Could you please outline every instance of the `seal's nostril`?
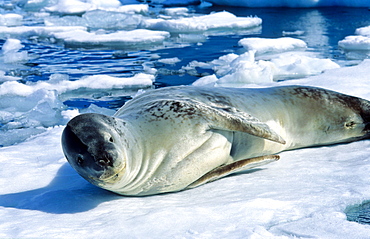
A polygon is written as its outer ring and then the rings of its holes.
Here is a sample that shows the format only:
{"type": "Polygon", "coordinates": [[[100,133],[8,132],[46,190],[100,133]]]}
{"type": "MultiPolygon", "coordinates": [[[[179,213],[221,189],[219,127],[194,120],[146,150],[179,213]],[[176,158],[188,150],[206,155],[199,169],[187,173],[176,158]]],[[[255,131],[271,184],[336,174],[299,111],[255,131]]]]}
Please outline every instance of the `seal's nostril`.
{"type": "Polygon", "coordinates": [[[102,160],[102,159],[98,161],[98,164],[101,166],[108,166],[109,162],[110,161],[102,160]]]}
{"type": "Polygon", "coordinates": [[[82,156],[83,155],[78,155],[77,157],[77,161],[76,159],[78,165],[81,166],[82,166],[83,162],[84,164],[84,160],[82,156]]]}

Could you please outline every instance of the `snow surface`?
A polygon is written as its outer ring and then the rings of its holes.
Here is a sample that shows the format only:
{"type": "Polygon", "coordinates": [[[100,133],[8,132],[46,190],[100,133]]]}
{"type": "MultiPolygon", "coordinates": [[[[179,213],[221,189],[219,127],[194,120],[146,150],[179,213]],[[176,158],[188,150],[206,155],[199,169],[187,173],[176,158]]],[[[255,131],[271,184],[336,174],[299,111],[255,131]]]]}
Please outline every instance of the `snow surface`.
{"type": "MultiPolygon", "coordinates": [[[[146,33],[145,37],[163,36],[162,42],[174,37],[169,32],[181,32],[180,37],[190,42],[201,43],[207,36],[209,30],[215,30],[214,34],[224,34],[226,30],[235,33],[242,29],[259,26],[262,20],[256,17],[242,18],[227,12],[219,12],[208,15],[196,15],[182,8],[172,8],[161,12],[162,16],[149,12],[148,5],[129,0],[120,3],[136,3],[126,7],[113,0],[76,0],[72,1],[22,0],[19,5],[36,18],[44,20],[45,25],[37,26],[22,25],[24,20],[18,16],[1,15],[0,37],[6,41],[0,53],[0,163],[0,238],[276,238],[369,238],[370,226],[348,221],[345,214],[346,208],[370,199],[370,140],[325,147],[319,147],[283,152],[280,161],[260,168],[230,176],[197,188],[181,192],[147,197],[122,197],[98,188],[85,181],[69,166],[61,151],[60,139],[63,128],[67,121],[81,112],[68,108],[62,102],[69,97],[82,97],[87,94],[102,94],[106,91],[135,95],[152,86],[157,70],[152,62],[143,62],[145,74],[141,73],[126,78],[103,75],[86,76],[71,82],[68,75],[54,74],[46,81],[24,83],[17,78],[6,74],[6,70],[28,60],[31,56],[23,48],[22,39],[56,39],[73,44],[110,44],[108,39],[125,32],[133,31],[146,33]],[[119,20],[130,18],[134,20],[123,23],[119,20]],[[100,19],[94,19],[92,12],[99,15],[100,19]],[[223,16],[223,22],[214,16],[223,16]],[[136,29],[145,26],[152,29],[136,29]]],[[[267,87],[285,85],[306,85],[323,87],[370,100],[370,60],[364,60],[357,66],[341,67],[329,59],[325,59],[306,50],[305,42],[292,38],[288,40],[254,38],[240,41],[240,51],[224,55],[208,62],[193,61],[181,71],[190,71],[200,68],[214,70],[215,74],[198,79],[193,85],[245,87],[267,87]]],[[[284,1],[285,5],[299,4],[358,5],[369,1],[293,1],[284,1]]],[[[181,58],[163,58],[153,53],[156,64],[176,64],[181,58]]],[[[200,2],[196,1],[155,0],[155,2],[170,6],[200,2]]],[[[112,115],[114,111],[92,105],[82,112],[97,112],[112,115]]],[[[120,40],[119,44],[138,44],[143,40],[138,35],[120,40]]],[[[368,50],[362,46],[351,49],[339,42],[341,47],[352,55],[368,50]]],[[[369,37],[368,27],[356,29],[357,36],[369,37]]],[[[271,3],[278,5],[281,1],[257,1],[267,7],[271,3]]],[[[303,34],[300,32],[287,32],[290,36],[303,34]]],[[[309,40],[315,41],[314,31],[309,40]]],[[[237,1],[226,1],[233,5],[237,1]]],[[[357,44],[354,39],[349,45],[357,44]]]]}

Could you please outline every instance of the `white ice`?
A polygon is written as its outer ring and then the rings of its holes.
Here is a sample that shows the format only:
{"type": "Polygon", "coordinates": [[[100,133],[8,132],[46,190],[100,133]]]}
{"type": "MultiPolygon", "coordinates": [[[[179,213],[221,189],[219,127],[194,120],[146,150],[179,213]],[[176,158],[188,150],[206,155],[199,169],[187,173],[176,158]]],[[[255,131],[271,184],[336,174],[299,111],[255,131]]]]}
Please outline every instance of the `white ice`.
{"type": "Polygon", "coordinates": [[[7,26],[12,27],[22,25],[23,17],[24,16],[17,14],[13,13],[10,13],[6,14],[0,14],[0,26],[7,26]]]}
{"type": "Polygon", "coordinates": [[[250,37],[252,38],[246,38],[242,39],[239,41],[239,45],[243,46],[247,51],[254,50],[256,55],[260,55],[268,53],[276,53],[297,50],[304,50],[307,48],[307,44],[302,40],[294,38],[286,37],[272,39],[264,38],[256,38],[250,37]]]}
{"type": "Polygon", "coordinates": [[[358,7],[370,7],[370,0],[273,0],[275,1],[267,0],[207,0],[208,2],[220,5],[236,6],[247,7],[322,7],[335,6],[358,7]]]}
{"type": "Polygon", "coordinates": [[[6,40],[1,49],[0,62],[7,63],[12,63],[25,62],[29,59],[27,51],[19,51],[25,46],[23,45],[22,45],[20,40],[16,39],[11,39],[11,38],[6,40]]]}
{"type": "Polygon", "coordinates": [[[52,33],[60,32],[64,32],[80,30],[85,30],[86,28],[87,27],[77,26],[24,26],[10,27],[0,26],[0,38],[17,38],[34,37],[32,36],[39,37],[50,37],[52,33]]]}
{"type": "Polygon", "coordinates": [[[284,79],[295,78],[300,78],[312,75],[320,74],[326,70],[331,69],[339,68],[340,66],[329,59],[321,59],[304,51],[307,46],[305,42],[301,40],[292,38],[279,38],[275,39],[253,38],[246,38],[239,41],[239,44],[249,51],[240,55],[234,53],[230,53],[208,63],[196,62],[191,62],[186,68],[187,70],[197,67],[208,69],[213,69],[216,75],[206,76],[195,81],[192,85],[202,86],[242,87],[252,83],[257,84],[268,83],[284,79]]]}
{"type": "Polygon", "coordinates": [[[176,19],[149,19],[142,22],[141,27],[154,30],[160,30],[178,33],[202,32],[216,30],[225,30],[229,29],[236,30],[255,28],[262,24],[262,19],[255,17],[238,17],[231,13],[227,12],[219,12],[203,16],[187,17],[176,19]]]}
{"type": "Polygon", "coordinates": [[[83,30],[79,30],[66,32],[62,32],[53,34],[56,39],[61,40],[69,47],[98,47],[100,46],[118,48],[126,48],[131,46],[136,48],[143,45],[156,45],[163,44],[164,40],[170,37],[169,33],[165,31],[154,31],[143,29],[138,29],[130,31],[117,31],[112,33],[96,32],[88,32],[83,30]]]}
{"type": "Polygon", "coordinates": [[[346,37],[342,40],[338,42],[339,47],[344,51],[348,59],[361,59],[368,58],[370,55],[370,26],[367,26],[356,29],[355,34],[357,35],[351,35],[346,37]]]}
{"type": "MultiPolygon", "coordinates": [[[[1,148],[0,159],[3,165],[0,169],[1,177],[0,201],[1,209],[0,237],[66,238],[70,237],[87,238],[93,236],[97,238],[294,238],[367,238],[370,233],[370,227],[347,221],[344,212],[347,206],[359,203],[369,198],[370,141],[362,141],[340,145],[297,150],[281,153],[281,161],[247,173],[231,176],[197,188],[177,193],[138,198],[118,196],[92,186],[83,179],[67,164],[60,147],[60,137],[63,127],[55,127],[20,144],[1,148]]],[[[369,99],[370,95],[368,90],[370,67],[370,61],[366,60],[358,66],[330,70],[321,75],[298,80],[266,84],[272,86],[292,84],[319,86],[369,99]]]]}
{"type": "Polygon", "coordinates": [[[121,93],[135,92],[139,89],[143,89],[151,87],[155,76],[141,73],[131,77],[124,78],[105,75],[96,75],[84,77],[75,81],[70,81],[68,76],[59,74],[52,75],[48,81],[40,81],[33,83],[24,84],[17,81],[7,81],[0,85],[0,123],[1,127],[0,134],[0,146],[9,145],[23,141],[33,135],[38,134],[44,131],[49,127],[66,123],[68,119],[63,116],[65,110],[67,110],[62,101],[69,97],[87,97],[101,91],[108,90],[113,95],[115,91],[117,94],[121,93]]]}

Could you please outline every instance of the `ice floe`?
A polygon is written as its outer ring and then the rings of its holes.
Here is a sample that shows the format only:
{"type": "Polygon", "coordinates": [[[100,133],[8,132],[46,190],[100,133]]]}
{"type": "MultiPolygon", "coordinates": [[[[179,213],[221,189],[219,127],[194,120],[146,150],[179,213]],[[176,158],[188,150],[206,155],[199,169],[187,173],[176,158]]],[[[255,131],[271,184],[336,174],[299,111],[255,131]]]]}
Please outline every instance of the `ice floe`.
{"type": "Polygon", "coordinates": [[[322,73],[323,71],[341,67],[329,59],[321,59],[307,52],[296,50],[304,50],[307,44],[302,40],[290,38],[267,39],[259,38],[246,38],[239,41],[239,44],[249,51],[240,55],[234,53],[228,54],[208,63],[191,62],[187,69],[198,67],[207,69],[211,69],[215,71],[215,75],[206,76],[195,81],[192,85],[197,85],[237,87],[242,87],[248,84],[265,84],[274,81],[305,77],[322,73]]]}
{"type": "Polygon", "coordinates": [[[25,62],[29,59],[27,51],[18,51],[24,47],[24,45],[22,45],[20,40],[16,39],[7,39],[5,43],[3,44],[0,59],[1,63],[1,59],[5,64],[10,63],[25,62]]]}
{"type": "Polygon", "coordinates": [[[154,31],[143,29],[137,29],[130,31],[118,31],[111,33],[89,32],[81,30],[65,32],[58,33],[52,34],[56,39],[63,40],[66,46],[71,47],[109,47],[121,49],[129,48],[130,47],[135,48],[139,48],[144,45],[148,45],[152,46],[157,45],[163,43],[165,39],[170,37],[170,33],[163,31],[154,31]]]}
{"type": "Polygon", "coordinates": [[[189,17],[184,17],[184,18],[165,20],[167,19],[150,19],[142,21],[141,27],[154,30],[160,30],[167,31],[175,33],[185,33],[200,32],[220,30],[225,30],[229,29],[234,31],[254,28],[259,27],[262,23],[262,19],[255,17],[238,17],[231,13],[227,12],[218,12],[209,15],[189,17]]]}
{"type": "Polygon", "coordinates": [[[7,26],[11,27],[18,26],[22,25],[23,17],[24,16],[17,14],[13,13],[9,13],[7,14],[0,14],[0,26],[7,26]]]}
{"type": "Polygon", "coordinates": [[[146,88],[151,86],[155,76],[147,74],[140,73],[130,77],[125,78],[119,77],[114,77],[106,75],[96,75],[83,77],[82,79],[74,81],[70,81],[68,75],[52,75],[50,81],[41,81],[25,84],[15,81],[6,82],[0,85],[0,97],[17,96],[27,96],[41,89],[58,92],[58,94],[63,94],[72,91],[82,90],[84,91],[105,90],[103,89],[111,90],[135,88],[146,88]]]}
{"type": "MultiPolygon", "coordinates": [[[[266,167],[247,173],[234,175],[194,189],[176,193],[143,198],[118,196],[92,186],[83,179],[66,163],[60,145],[60,137],[63,127],[54,127],[17,145],[0,148],[0,153],[3,166],[0,170],[1,176],[0,202],[2,218],[0,237],[70,237],[89,238],[94,230],[94,236],[107,236],[107,230],[110,237],[165,238],[177,237],[194,238],[226,237],[231,238],[285,238],[309,237],[324,238],[345,238],[349,235],[356,238],[367,238],[370,232],[369,226],[347,221],[344,211],[350,205],[357,204],[370,197],[368,188],[369,174],[369,141],[363,141],[329,147],[320,147],[290,151],[280,154],[281,160],[266,167]]],[[[299,80],[274,83],[269,86],[278,85],[294,84],[319,86],[370,99],[370,95],[368,91],[370,62],[368,60],[357,66],[328,71],[321,75],[299,80]]],[[[76,112],[69,112],[72,116],[76,112]]]]}
{"type": "MultiPolygon", "coordinates": [[[[151,87],[155,76],[146,74],[140,73],[132,77],[121,78],[104,75],[98,75],[88,76],[76,81],[70,81],[68,76],[57,74],[51,76],[49,81],[40,81],[26,84],[16,81],[7,81],[0,85],[0,146],[9,145],[22,141],[33,135],[38,134],[45,131],[47,127],[51,127],[56,125],[65,124],[69,118],[64,116],[67,107],[61,102],[69,97],[89,97],[95,93],[107,90],[111,94],[119,90],[121,95],[128,92],[135,92],[139,89],[143,89],[151,87]],[[12,134],[11,138],[6,136],[12,134]]],[[[90,108],[90,112],[95,109],[90,108]]]]}
{"type": "Polygon", "coordinates": [[[242,39],[239,41],[239,45],[243,46],[247,51],[254,50],[256,55],[260,55],[268,53],[276,53],[297,50],[304,50],[307,48],[307,44],[302,40],[294,38],[286,37],[281,38],[270,39],[264,38],[246,38],[242,39]]]}
{"type": "Polygon", "coordinates": [[[54,5],[49,7],[45,7],[44,10],[51,12],[62,14],[81,14],[85,12],[97,9],[113,9],[121,7],[121,5],[120,1],[116,0],[100,1],[102,0],[89,0],[85,1],[75,0],[58,0],[58,2],[54,5]]]}
{"type": "Polygon", "coordinates": [[[339,47],[344,50],[345,53],[348,59],[361,59],[368,58],[370,55],[370,26],[366,26],[368,27],[364,27],[356,29],[355,34],[358,34],[345,37],[344,39],[338,42],[339,47]]]}
{"type": "MultiPolygon", "coordinates": [[[[190,8],[163,8],[156,5],[173,6],[199,4],[198,0],[150,0],[150,7],[146,4],[126,6],[121,4],[138,4],[133,0],[110,1],[102,0],[19,0],[15,8],[18,13],[19,7],[28,12],[22,16],[0,15],[0,38],[6,40],[0,53],[0,166],[0,238],[51,238],[64,237],[89,238],[93,237],[108,238],[341,238],[368,238],[370,231],[369,226],[347,221],[345,213],[347,206],[358,204],[370,199],[369,152],[370,144],[368,140],[329,147],[320,147],[284,152],[279,162],[242,174],[237,174],[192,190],[177,193],[141,198],[117,196],[88,184],[67,163],[60,146],[61,133],[67,121],[81,112],[96,112],[112,115],[115,110],[98,107],[95,103],[84,109],[69,108],[66,99],[83,98],[84,102],[104,96],[118,95],[129,96],[142,93],[142,89],[151,88],[159,67],[166,65],[171,67],[182,61],[182,56],[166,56],[158,52],[151,52],[152,56],[149,60],[142,62],[144,72],[130,77],[115,77],[108,75],[86,75],[72,82],[68,75],[54,74],[46,81],[26,82],[22,79],[8,74],[7,65],[22,65],[30,56],[22,46],[40,38],[55,38],[72,46],[89,47],[115,46],[140,45],[141,38],[147,39],[148,45],[155,45],[148,38],[165,37],[157,43],[169,46],[164,41],[203,43],[210,34],[238,33],[243,28],[259,29],[262,20],[258,18],[240,18],[230,13],[194,14],[190,8]],[[38,26],[30,26],[24,22],[31,17],[37,18],[38,26]],[[138,36],[123,39],[121,34],[131,32],[138,36]],[[152,23],[156,31],[144,29],[147,22],[152,23]]],[[[194,61],[179,71],[194,71],[198,68],[207,69],[215,73],[202,78],[193,85],[245,87],[258,87],[292,85],[318,86],[365,98],[370,100],[369,84],[370,60],[365,60],[357,66],[341,68],[330,59],[321,59],[319,55],[305,51],[306,45],[323,44],[328,42],[315,39],[325,30],[325,18],[306,18],[301,21],[310,27],[284,32],[284,36],[299,36],[309,44],[298,39],[284,38],[279,39],[245,38],[238,45],[235,39],[233,51],[226,51],[207,62],[194,61]]],[[[261,1],[247,0],[252,6],[281,6],[316,6],[320,4],[357,6],[363,4],[369,5],[369,1],[308,0],[304,1],[261,1]]],[[[358,39],[346,38],[341,47],[352,53],[359,51],[366,52],[367,44],[357,43],[358,39]]],[[[357,37],[369,37],[367,27],[356,30],[357,37]]],[[[247,1],[229,1],[209,0],[220,3],[239,5],[247,1]]],[[[4,3],[0,3],[1,11],[5,11],[4,3]]]]}
{"type": "Polygon", "coordinates": [[[64,32],[80,30],[86,30],[86,27],[78,26],[24,26],[10,27],[0,26],[0,38],[4,39],[9,38],[26,38],[35,36],[36,37],[50,37],[52,33],[60,32],[64,32]]]}

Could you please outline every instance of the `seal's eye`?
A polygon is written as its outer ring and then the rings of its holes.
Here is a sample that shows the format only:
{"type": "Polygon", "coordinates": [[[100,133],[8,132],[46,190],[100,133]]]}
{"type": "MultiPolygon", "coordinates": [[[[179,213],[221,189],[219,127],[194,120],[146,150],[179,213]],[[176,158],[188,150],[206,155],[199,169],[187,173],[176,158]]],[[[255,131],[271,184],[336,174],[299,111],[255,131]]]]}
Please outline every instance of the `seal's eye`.
{"type": "Polygon", "coordinates": [[[114,141],[113,137],[110,137],[109,140],[109,142],[113,143],[114,141]]]}
{"type": "Polygon", "coordinates": [[[79,166],[83,166],[82,165],[84,161],[83,157],[80,155],[77,157],[77,163],[79,166]]]}
{"type": "Polygon", "coordinates": [[[350,121],[345,123],[345,128],[350,129],[355,127],[356,123],[354,121],[350,121]]]}

